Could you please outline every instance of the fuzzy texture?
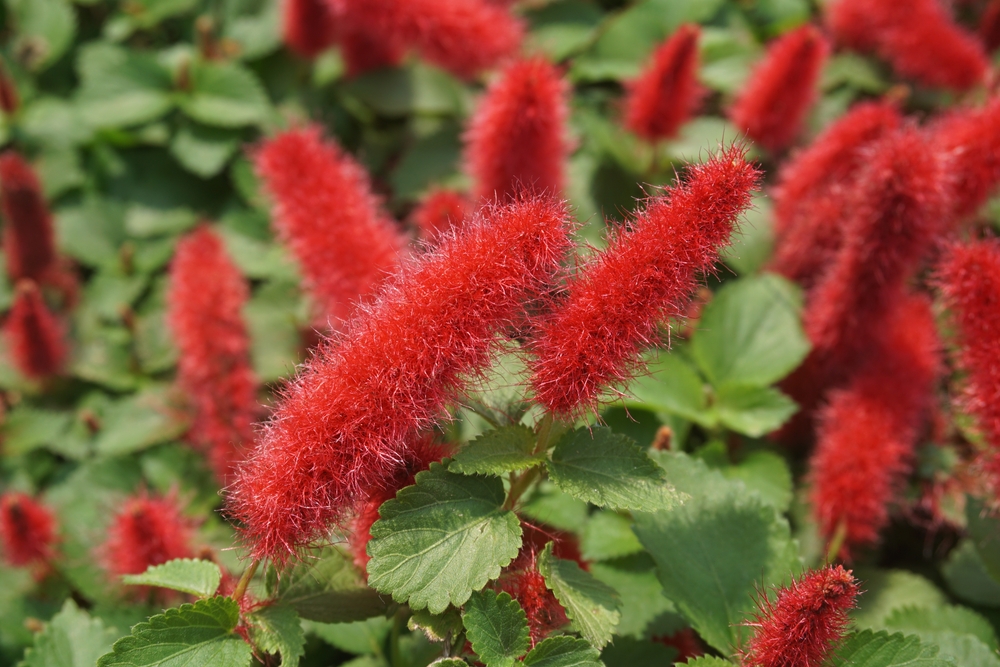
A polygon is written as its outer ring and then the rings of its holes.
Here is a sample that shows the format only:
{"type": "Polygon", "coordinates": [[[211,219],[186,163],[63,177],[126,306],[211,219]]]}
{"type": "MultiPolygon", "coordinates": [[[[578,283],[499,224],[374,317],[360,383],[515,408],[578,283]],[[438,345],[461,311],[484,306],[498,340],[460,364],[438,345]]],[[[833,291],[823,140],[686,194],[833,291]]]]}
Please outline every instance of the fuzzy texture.
{"type": "Polygon", "coordinates": [[[988,60],[978,39],[956,24],[941,0],[837,0],[826,7],[827,25],[837,41],[854,49],[872,51],[890,64],[897,74],[930,86],[962,91],[983,83],[988,71],[988,60]]]}
{"type": "Polygon", "coordinates": [[[189,437],[207,452],[217,479],[224,484],[229,479],[234,465],[241,455],[241,447],[253,443],[253,425],[259,411],[256,393],[259,384],[250,364],[250,339],[241,313],[249,297],[249,285],[227,254],[220,238],[207,225],[202,225],[179,242],[170,268],[167,301],[167,319],[179,351],[177,383],[190,401],[195,414],[189,437]]]}
{"type": "Polygon", "coordinates": [[[330,523],[343,520],[353,504],[387,483],[419,432],[446,419],[445,408],[468,387],[471,376],[487,368],[501,342],[499,335],[522,316],[525,303],[547,289],[572,243],[565,206],[552,200],[531,199],[504,206],[483,207],[469,219],[461,232],[444,237],[434,249],[407,263],[374,303],[357,314],[338,341],[329,341],[308,363],[286,390],[253,455],[242,465],[230,498],[231,514],[243,523],[243,536],[252,556],[283,561],[304,545],[326,538],[330,523]]]}
{"type": "Polygon", "coordinates": [[[950,170],[954,177],[951,190],[952,216],[961,219],[975,214],[995,191],[1000,181],[1000,97],[994,97],[982,107],[971,108],[951,113],[930,126],[930,139],[934,147],[949,163],[950,170]]]}
{"type": "Polygon", "coordinates": [[[335,327],[349,316],[360,299],[370,296],[397,265],[404,240],[394,224],[384,216],[371,190],[368,175],[360,165],[333,142],[323,140],[321,128],[310,127],[284,132],[265,142],[254,154],[256,169],[274,200],[273,223],[282,241],[288,245],[299,264],[308,291],[317,305],[317,324],[324,325],[330,319],[335,327]]]}
{"type": "Polygon", "coordinates": [[[144,573],[149,566],[158,565],[177,558],[193,558],[195,554],[192,545],[194,527],[191,521],[183,516],[176,494],[171,494],[165,497],[157,497],[142,493],[127,499],[111,521],[106,542],[101,546],[101,557],[107,571],[114,576],[144,573]]]}
{"type": "Polygon", "coordinates": [[[742,659],[742,664],[751,667],[820,667],[833,652],[838,642],[845,636],[849,622],[848,611],[854,608],[860,589],[851,571],[837,565],[807,572],[788,586],[776,590],[776,599],[773,603],[764,592],[760,594],[758,603],[760,608],[755,620],[745,623],[755,630],[742,659]]]}
{"type": "Polygon", "coordinates": [[[510,63],[492,83],[479,103],[466,134],[465,162],[467,170],[474,180],[474,197],[488,199],[509,200],[522,190],[560,196],[565,186],[565,169],[570,147],[566,129],[569,88],[557,68],[543,59],[535,57],[510,63]]]}
{"type": "Polygon", "coordinates": [[[657,48],[644,70],[637,79],[629,83],[625,104],[625,125],[629,130],[650,141],[659,141],[675,137],[681,127],[696,111],[704,92],[696,79],[699,64],[698,45],[700,31],[697,25],[684,24],[672,36],[657,48]]]}
{"type": "Polygon", "coordinates": [[[736,145],[700,165],[691,166],[686,179],[663,194],[650,198],[624,231],[612,236],[605,251],[592,257],[568,282],[566,298],[538,323],[538,333],[529,344],[533,354],[531,383],[538,402],[555,415],[574,416],[596,407],[601,391],[610,386],[625,384],[640,368],[640,353],[656,339],[658,327],[672,317],[683,315],[701,273],[711,271],[720,248],[727,244],[738,217],[749,205],[760,176],[759,170],[745,160],[744,149],[736,145]]]}
{"type": "Polygon", "coordinates": [[[7,271],[12,280],[28,279],[41,283],[51,276],[56,266],[56,256],[52,218],[42,192],[41,185],[35,172],[22,156],[13,150],[6,150],[0,157],[0,210],[3,214],[4,224],[2,239],[7,271]]]}
{"type": "Polygon", "coordinates": [[[37,286],[29,281],[22,281],[18,286],[13,305],[6,318],[3,328],[11,360],[21,373],[32,379],[44,379],[59,373],[67,355],[63,327],[47,307],[37,286]]]}
{"type": "Polygon", "coordinates": [[[336,22],[331,8],[325,0],[283,0],[283,19],[284,41],[294,52],[305,58],[312,59],[332,45],[336,37],[336,22]]]}
{"type": "Polygon", "coordinates": [[[49,509],[26,494],[12,491],[0,495],[0,544],[2,544],[4,560],[11,566],[44,566],[53,556],[53,550],[56,539],[56,518],[49,509]]]}
{"type": "Polygon", "coordinates": [[[816,99],[818,79],[829,53],[829,44],[817,27],[805,25],[782,36],[769,45],[763,60],[756,66],[728,115],[737,127],[746,131],[749,138],[773,152],[780,152],[792,144],[801,131],[805,117],[816,99]]]}
{"type": "Polygon", "coordinates": [[[454,227],[460,226],[471,208],[470,203],[464,195],[456,191],[444,189],[432,189],[422,200],[411,216],[412,221],[419,231],[421,238],[432,239],[454,227]]]}

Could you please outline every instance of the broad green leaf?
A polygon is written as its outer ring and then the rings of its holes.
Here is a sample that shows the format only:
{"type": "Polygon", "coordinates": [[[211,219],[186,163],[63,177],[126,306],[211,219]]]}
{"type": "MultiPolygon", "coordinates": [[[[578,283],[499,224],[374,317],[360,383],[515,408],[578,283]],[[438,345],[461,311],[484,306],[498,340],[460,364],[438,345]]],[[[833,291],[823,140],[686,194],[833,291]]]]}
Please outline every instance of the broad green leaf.
{"type": "Polygon", "coordinates": [[[716,396],[715,408],[720,422],[731,430],[753,437],[760,437],[776,429],[786,422],[798,409],[797,403],[775,388],[727,384],[720,387],[716,396]]]}
{"type": "Polygon", "coordinates": [[[66,412],[61,412],[22,405],[10,411],[0,428],[3,435],[3,451],[6,456],[16,456],[25,454],[37,448],[55,444],[69,429],[73,416],[66,412]]]}
{"type": "Polygon", "coordinates": [[[441,613],[450,604],[463,605],[473,591],[480,589],[515,557],[521,545],[521,530],[518,518],[513,512],[502,509],[504,494],[501,479],[451,474],[443,464],[432,464],[430,469],[417,475],[415,485],[406,488],[380,507],[381,519],[372,526],[368,552],[371,557],[368,567],[369,583],[375,589],[392,595],[397,602],[408,602],[413,609],[428,608],[431,613],[441,613]]]}
{"type": "Polygon", "coordinates": [[[480,661],[491,667],[512,667],[522,655],[526,653],[530,647],[529,631],[525,613],[516,600],[506,593],[497,593],[489,589],[473,593],[465,605],[462,619],[469,640],[480,661]]]}
{"type": "Polygon", "coordinates": [[[925,645],[936,645],[939,649],[939,657],[952,663],[958,667],[1000,667],[1000,658],[996,650],[974,636],[950,632],[927,632],[915,633],[925,645]]]}
{"type": "Polygon", "coordinates": [[[251,298],[244,311],[251,339],[251,358],[255,372],[263,381],[271,381],[293,375],[296,364],[300,361],[302,344],[298,326],[299,292],[296,285],[280,281],[271,281],[261,286],[251,298]]]}
{"type": "Polygon", "coordinates": [[[759,494],[764,501],[783,513],[790,508],[793,496],[793,479],[787,463],[781,456],[773,452],[760,450],[749,453],[740,463],[719,469],[725,477],[742,481],[748,489],[759,494]]]}
{"type": "Polygon", "coordinates": [[[428,667],[468,667],[468,663],[464,659],[458,658],[446,658],[442,657],[432,662],[428,667]]]}
{"type": "Polygon", "coordinates": [[[159,565],[151,566],[141,575],[125,575],[122,579],[127,585],[142,585],[166,588],[191,594],[200,597],[209,597],[215,593],[221,580],[221,571],[218,565],[210,561],[190,559],[175,559],[159,565]]]}
{"type": "Polygon", "coordinates": [[[588,641],[565,636],[558,636],[549,638],[541,642],[524,657],[523,664],[527,667],[604,667],[598,651],[588,641]]]}
{"type": "Polygon", "coordinates": [[[911,572],[902,570],[874,570],[855,568],[854,573],[865,593],[858,601],[858,606],[851,614],[858,628],[882,629],[886,620],[894,611],[909,607],[935,607],[945,605],[947,600],[944,594],[927,579],[911,572]]]}
{"type": "Polygon", "coordinates": [[[701,656],[690,659],[686,663],[688,667],[733,667],[734,663],[719,657],[711,656],[701,656]]]}
{"type": "Polygon", "coordinates": [[[983,564],[995,581],[1000,582],[1000,512],[991,511],[985,507],[981,500],[969,495],[966,500],[966,515],[969,534],[983,564]]]}
{"type": "Polygon", "coordinates": [[[923,637],[928,633],[948,632],[963,635],[971,635],[993,649],[997,647],[997,635],[991,624],[984,617],[968,608],[955,605],[933,607],[909,607],[895,610],[884,621],[885,630],[898,631],[923,637]]]}
{"type": "Polygon", "coordinates": [[[877,68],[870,59],[856,53],[847,51],[833,55],[822,69],[821,87],[826,90],[831,90],[840,86],[847,86],[856,90],[877,94],[886,90],[889,85],[877,68]]]}
{"type": "Polygon", "coordinates": [[[116,270],[106,270],[99,272],[90,279],[84,291],[84,304],[87,309],[91,310],[99,317],[110,324],[121,322],[123,310],[134,305],[139,296],[144,292],[147,286],[148,276],[142,275],[125,275],[116,270]]]}
{"type": "Polygon", "coordinates": [[[93,42],[81,48],[78,55],[77,67],[81,80],[76,99],[78,111],[86,124],[94,128],[116,128],[132,126],[155,120],[170,110],[173,105],[171,94],[172,82],[170,74],[152,55],[132,51],[104,42],[93,42]]]}
{"type": "Polygon", "coordinates": [[[55,63],[72,43],[76,30],[76,17],[72,7],[67,0],[7,0],[8,13],[7,18],[13,22],[16,32],[14,43],[14,51],[22,55],[22,61],[30,70],[41,70],[55,63]]]}
{"type": "Polygon", "coordinates": [[[529,36],[530,42],[556,62],[563,60],[584,48],[589,44],[603,16],[596,4],[580,0],[561,0],[541,7],[537,10],[528,12],[528,19],[532,27],[529,36]]]}
{"type": "Polygon", "coordinates": [[[404,154],[391,174],[390,181],[397,196],[410,199],[415,198],[431,184],[438,183],[457,172],[460,162],[462,146],[460,137],[461,129],[457,123],[448,123],[434,132],[417,140],[404,154]]]}
{"type": "Polygon", "coordinates": [[[675,611],[674,604],[663,595],[663,588],[657,577],[655,564],[650,556],[644,552],[625,558],[592,564],[590,570],[593,575],[617,591],[621,602],[620,608],[621,619],[616,630],[617,635],[632,637],[638,639],[648,636],[652,623],[659,617],[666,613],[675,611]]]}
{"type": "Polygon", "coordinates": [[[774,275],[769,274],[727,283],[705,308],[691,341],[692,357],[716,388],[727,384],[765,387],[787,375],[804,359],[810,346],[800,323],[797,288],[787,281],[774,275]]]}
{"type": "Polygon", "coordinates": [[[215,667],[247,667],[251,660],[251,647],[234,631],[239,621],[239,605],[228,597],[214,597],[171,609],[133,627],[130,635],[116,641],[111,651],[100,658],[98,667],[170,667],[184,665],[211,665],[215,667]]]}
{"type": "Polygon", "coordinates": [[[773,222],[773,205],[768,197],[759,194],[754,197],[752,206],[746,212],[738,230],[731,237],[731,244],[720,252],[720,257],[742,277],[758,272],[769,260],[773,252],[774,241],[773,222]]]}
{"type": "Polygon", "coordinates": [[[628,404],[656,411],[668,412],[711,428],[715,426],[716,416],[709,411],[706,398],[705,383],[696,370],[677,351],[663,352],[649,364],[649,373],[638,378],[629,385],[629,391],[636,399],[627,399],[628,404]]]}
{"type": "Polygon", "coordinates": [[[466,107],[465,90],[456,80],[439,70],[420,64],[411,67],[379,69],[356,77],[344,86],[345,92],[363,102],[379,115],[388,116],[403,116],[413,113],[433,115],[452,115],[466,107]]]}
{"type": "MultiPolygon", "coordinates": [[[[365,620],[348,623],[321,623],[305,621],[306,630],[314,633],[324,641],[341,650],[350,653],[359,655],[380,653],[382,645],[390,631],[392,624],[390,620],[380,616],[365,620]]],[[[461,629],[461,623],[460,618],[457,626],[461,629]]]]}
{"type": "Polygon", "coordinates": [[[211,127],[193,123],[184,123],[180,127],[170,143],[170,152],[185,169],[203,178],[211,178],[220,172],[238,149],[240,141],[240,133],[236,131],[211,127]]]}
{"type": "Polygon", "coordinates": [[[642,546],[631,530],[631,519],[611,511],[598,511],[592,515],[584,528],[580,543],[582,554],[589,561],[602,561],[630,555],[642,551],[642,546]]]}
{"type": "Polygon", "coordinates": [[[33,646],[27,650],[19,667],[92,667],[99,657],[111,649],[112,644],[118,635],[114,628],[106,628],[101,619],[91,618],[86,611],[81,611],[72,600],[68,598],[60,611],[47,623],[44,630],[35,636],[33,646]]]}
{"type": "Polygon", "coordinates": [[[96,441],[97,451],[105,455],[118,455],[137,451],[178,438],[187,430],[188,424],[178,417],[177,410],[168,403],[169,387],[153,385],[140,392],[118,401],[108,408],[102,416],[102,426],[96,441]]]}
{"type": "Polygon", "coordinates": [[[587,503],[561,491],[549,481],[544,480],[537,486],[529,499],[521,508],[521,512],[524,516],[562,530],[573,532],[578,532],[587,521],[589,512],[587,503]]]}
{"type": "Polygon", "coordinates": [[[270,102],[257,76],[250,70],[236,63],[223,63],[204,62],[191,65],[190,95],[180,101],[181,108],[190,118],[210,126],[233,128],[265,122],[271,112],[270,102]]]}
{"type": "Polygon", "coordinates": [[[230,18],[225,22],[223,36],[236,42],[240,45],[240,57],[249,60],[253,60],[267,55],[277,49],[282,43],[280,12],[280,4],[272,2],[256,2],[253,13],[247,12],[230,18]]]}
{"type": "Polygon", "coordinates": [[[42,96],[25,105],[20,120],[19,128],[35,142],[52,147],[67,147],[74,146],[87,142],[93,135],[92,129],[84,125],[74,104],[63,99],[46,96],[42,96]]]}
{"type": "Polygon", "coordinates": [[[531,454],[537,438],[531,428],[521,425],[509,425],[486,432],[468,444],[457,453],[449,465],[449,471],[468,475],[477,474],[496,475],[528,468],[543,462],[546,458],[544,454],[531,454]]]}
{"type": "Polygon", "coordinates": [[[265,606],[246,615],[251,638],[255,646],[260,650],[271,655],[280,654],[282,667],[296,667],[304,654],[305,638],[303,629],[298,616],[294,610],[286,605],[278,604],[265,606]]]}
{"type": "Polygon", "coordinates": [[[56,147],[43,152],[35,166],[42,182],[44,194],[47,199],[53,200],[72,190],[81,187],[86,182],[87,177],[81,165],[79,153],[72,148],[56,147]]]}
{"type": "Polygon", "coordinates": [[[629,438],[616,434],[606,427],[579,428],[558,440],[547,465],[551,480],[563,491],[580,499],[602,507],[648,511],[671,508],[679,504],[681,498],[664,479],[663,471],[651,461],[646,453],[629,438]]]}
{"type": "Polygon", "coordinates": [[[59,211],[56,215],[56,231],[60,250],[89,267],[117,268],[120,264],[120,246],[126,240],[125,227],[125,208],[118,203],[103,199],[92,198],[87,200],[81,205],[59,211]]]}
{"type": "Polygon", "coordinates": [[[616,637],[614,643],[608,645],[601,651],[601,659],[607,667],[634,667],[650,665],[672,665],[678,654],[676,649],[654,640],[641,640],[625,637],[616,637]]]}
{"type": "Polygon", "coordinates": [[[194,227],[198,220],[198,216],[194,211],[185,208],[169,209],[157,209],[139,205],[131,205],[125,212],[124,224],[126,232],[133,237],[144,238],[182,233],[194,227]]]}
{"type": "Polygon", "coordinates": [[[905,636],[899,633],[890,635],[885,632],[875,633],[869,630],[849,635],[837,649],[835,665],[849,665],[853,667],[959,667],[953,663],[938,657],[938,647],[921,643],[920,639],[914,636],[905,636]]]}
{"type": "Polygon", "coordinates": [[[132,0],[128,13],[129,18],[138,28],[147,28],[155,26],[165,19],[187,13],[194,9],[198,4],[198,0],[132,0]]]}
{"type": "Polygon", "coordinates": [[[566,611],[567,616],[585,639],[597,648],[601,648],[609,642],[621,616],[619,609],[620,601],[615,590],[579,567],[576,562],[554,557],[552,553],[552,545],[550,541],[538,559],[538,569],[545,579],[546,584],[566,611]]]}
{"type": "Polygon", "coordinates": [[[950,591],[963,600],[974,604],[996,608],[1000,607],[1000,583],[993,579],[986,570],[973,543],[965,539],[958,547],[952,550],[942,568],[942,573],[950,591]]]}
{"type": "Polygon", "coordinates": [[[361,574],[346,555],[334,547],[328,547],[316,553],[307,554],[291,568],[285,571],[269,589],[269,595],[294,609],[302,618],[327,623],[338,623],[362,620],[375,616],[384,615],[387,609],[387,601],[366,585],[361,574]]]}

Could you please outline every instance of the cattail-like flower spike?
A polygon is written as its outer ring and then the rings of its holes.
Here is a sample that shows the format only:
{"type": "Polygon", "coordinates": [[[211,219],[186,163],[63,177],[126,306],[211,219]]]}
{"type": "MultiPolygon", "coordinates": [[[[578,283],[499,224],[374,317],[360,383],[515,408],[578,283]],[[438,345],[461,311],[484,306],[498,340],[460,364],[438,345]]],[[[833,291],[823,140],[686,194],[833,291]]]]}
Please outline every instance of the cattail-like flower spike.
{"type": "Polygon", "coordinates": [[[566,125],[568,114],[567,99],[569,88],[556,67],[540,57],[513,62],[505,67],[480,101],[465,137],[465,159],[468,171],[474,181],[474,197],[503,201],[511,199],[522,189],[557,197],[563,192],[569,147],[566,125]]]}
{"type": "Polygon", "coordinates": [[[107,571],[114,576],[144,573],[148,567],[179,558],[192,558],[195,554],[193,547],[194,523],[183,515],[175,492],[163,497],[155,497],[144,492],[127,499],[112,520],[105,543],[101,546],[101,557],[107,571]]]}
{"type": "Polygon", "coordinates": [[[0,157],[0,209],[4,215],[3,248],[6,260],[8,273],[14,281],[26,278],[39,283],[44,281],[55,267],[56,256],[52,218],[43,194],[40,182],[33,168],[15,151],[7,150],[0,157]]]}
{"type": "Polygon", "coordinates": [[[22,281],[18,284],[12,308],[7,315],[3,326],[12,363],[28,378],[42,380],[59,373],[67,355],[63,326],[48,309],[37,286],[29,281],[22,281]]]}
{"type": "Polygon", "coordinates": [[[332,45],[337,35],[336,22],[332,8],[327,0],[283,0],[284,6],[284,42],[297,54],[305,58],[312,59],[332,45]]]}
{"type": "Polygon", "coordinates": [[[431,239],[442,233],[462,224],[471,207],[470,203],[464,195],[455,191],[444,189],[434,189],[425,196],[413,212],[411,218],[422,238],[431,239]]]}
{"type": "Polygon", "coordinates": [[[759,611],[755,619],[745,624],[755,630],[741,661],[745,667],[820,667],[832,654],[837,644],[845,635],[849,622],[848,611],[856,607],[856,599],[860,591],[852,572],[838,565],[807,572],[788,586],[777,590],[775,601],[771,601],[764,592],[760,592],[759,611]]]}
{"type": "Polygon", "coordinates": [[[404,239],[393,223],[384,216],[371,190],[368,175],[360,165],[331,141],[325,141],[318,126],[284,132],[266,141],[254,154],[256,169],[274,200],[273,221],[279,236],[290,248],[302,271],[307,290],[317,305],[319,324],[324,325],[332,318],[334,326],[348,317],[360,299],[370,296],[389,273],[397,266],[404,239]]]}
{"type": "Polygon", "coordinates": [[[2,58],[0,58],[0,108],[6,115],[12,115],[16,113],[20,107],[20,98],[14,81],[2,58]]]}
{"type": "Polygon", "coordinates": [[[773,152],[779,152],[789,147],[800,133],[806,116],[816,99],[819,76],[829,54],[829,44],[820,31],[812,25],[805,25],[782,36],[770,44],[762,62],[756,66],[729,113],[730,118],[737,127],[746,131],[749,138],[773,152]]]}
{"type": "Polygon", "coordinates": [[[378,299],[354,316],[339,339],[322,347],[287,389],[252,456],[241,467],[229,500],[232,515],[243,524],[243,535],[253,558],[287,559],[300,547],[326,538],[331,521],[343,521],[351,508],[394,474],[419,432],[446,419],[446,407],[466,390],[471,375],[486,369],[501,342],[497,336],[522,319],[526,301],[537,299],[551,284],[572,241],[565,206],[550,199],[531,199],[480,208],[459,231],[441,238],[434,249],[405,263],[400,274],[385,286],[378,299]]]}
{"type": "Polygon", "coordinates": [[[657,48],[646,68],[637,79],[630,83],[625,101],[625,125],[629,130],[650,141],[659,141],[675,137],[681,127],[696,111],[703,92],[697,80],[699,29],[697,25],[684,24],[672,36],[657,48]]]}
{"type": "Polygon", "coordinates": [[[53,550],[56,539],[56,521],[53,512],[27,494],[11,491],[0,495],[0,543],[4,560],[11,566],[45,566],[54,555],[53,550]]]}
{"type": "Polygon", "coordinates": [[[642,350],[655,340],[657,328],[671,318],[683,314],[701,273],[711,271],[720,249],[727,243],[738,217],[751,204],[751,194],[757,185],[761,173],[745,159],[743,147],[733,146],[701,165],[692,166],[686,179],[662,195],[651,197],[626,230],[612,237],[606,250],[587,262],[569,282],[566,297],[540,324],[529,348],[537,356],[531,363],[533,373],[531,381],[538,401],[553,414],[572,417],[594,405],[604,388],[623,384],[636,372],[642,350]]]}
{"type": "Polygon", "coordinates": [[[240,446],[249,446],[253,439],[253,424],[259,412],[256,394],[258,383],[250,364],[250,339],[241,313],[250,293],[247,282],[227,254],[220,238],[205,224],[179,242],[169,273],[168,321],[179,350],[178,384],[190,401],[195,414],[190,436],[195,443],[207,451],[218,481],[225,483],[240,455],[240,446]]]}
{"type": "Polygon", "coordinates": [[[976,213],[1000,184],[1000,97],[993,97],[984,107],[961,110],[946,116],[929,127],[930,139],[935,149],[950,163],[949,170],[953,175],[950,198],[952,206],[950,217],[960,220],[976,213]]]}

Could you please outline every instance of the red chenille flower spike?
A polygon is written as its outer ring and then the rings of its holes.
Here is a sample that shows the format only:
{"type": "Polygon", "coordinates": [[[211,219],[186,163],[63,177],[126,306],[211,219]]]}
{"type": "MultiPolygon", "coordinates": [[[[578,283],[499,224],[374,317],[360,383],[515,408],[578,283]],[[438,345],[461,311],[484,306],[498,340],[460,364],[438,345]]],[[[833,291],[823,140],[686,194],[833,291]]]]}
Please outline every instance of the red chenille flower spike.
{"type": "Polygon", "coordinates": [[[12,362],[25,376],[35,379],[44,379],[60,372],[67,353],[63,328],[60,323],[47,307],[37,286],[29,281],[23,281],[18,284],[13,306],[6,317],[3,328],[8,344],[12,362]]]}
{"type": "Polygon", "coordinates": [[[946,116],[930,126],[929,130],[932,144],[950,164],[949,170],[953,175],[951,186],[952,216],[960,220],[976,213],[1000,184],[1000,97],[993,97],[985,106],[961,110],[946,116]]]}
{"type": "Polygon", "coordinates": [[[194,556],[192,542],[194,526],[192,522],[183,515],[175,493],[162,497],[156,497],[143,492],[126,500],[109,527],[107,539],[100,550],[107,571],[116,576],[143,573],[148,567],[179,558],[190,558],[194,556]]]}
{"type": "Polygon", "coordinates": [[[731,120],[739,128],[746,131],[749,138],[773,152],[780,152],[792,144],[800,132],[807,113],[816,99],[818,79],[829,52],[827,40],[815,26],[805,25],[779,38],[770,44],[763,60],[755,68],[729,114],[731,120]]]}
{"type": "Polygon", "coordinates": [[[444,232],[456,226],[460,226],[471,207],[466,197],[455,191],[443,189],[434,189],[425,196],[411,215],[411,219],[418,229],[422,238],[431,239],[444,232]]]}
{"type": "Polygon", "coordinates": [[[11,566],[43,565],[52,558],[55,540],[56,522],[54,515],[49,509],[24,493],[9,491],[0,496],[0,542],[4,559],[11,566]]]}
{"type": "Polygon", "coordinates": [[[683,315],[700,273],[711,270],[721,247],[726,245],[739,215],[751,204],[751,193],[756,189],[761,172],[745,160],[743,147],[729,148],[702,165],[692,166],[686,178],[663,194],[650,198],[625,231],[612,236],[607,249],[589,260],[569,282],[566,299],[539,323],[537,335],[529,345],[536,358],[531,363],[533,373],[531,383],[538,401],[551,412],[566,417],[594,407],[604,388],[625,383],[638,370],[640,353],[656,338],[657,328],[671,317],[683,315]]]}
{"type": "Polygon", "coordinates": [[[280,238],[289,246],[302,271],[307,289],[317,305],[319,324],[331,319],[335,325],[349,316],[359,300],[371,295],[382,281],[397,265],[404,240],[394,224],[384,216],[371,190],[368,175],[360,165],[331,141],[324,141],[318,126],[284,132],[272,138],[259,147],[254,156],[257,171],[274,200],[273,221],[280,238]]]}
{"type": "Polygon", "coordinates": [[[699,29],[697,25],[684,24],[672,36],[657,48],[645,69],[638,78],[630,83],[625,101],[625,125],[633,132],[650,141],[658,141],[675,137],[681,127],[697,109],[703,92],[697,80],[699,29]]]}
{"type": "Polygon", "coordinates": [[[3,246],[8,273],[13,280],[30,279],[38,283],[44,282],[55,266],[56,256],[52,218],[47,205],[37,176],[29,164],[14,150],[6,150],[0,157],[0,208],[4,217],[3,246]]]}
{"type": "Polygon", "coordinates": [[[475,179],[474,194],[478,198],[509,200],[522,190],[558,196],[563,192],[569,147],[566,131],[568,86],[557,68],[540,57],[510,63],[489,87],[475,112],[465,137],[466,145],[465,158],[468,172],[475,179]]]}
{"type": "Polygon", "coordinates": [[[256,395],[258,383],[250,364],[250,339],[241,313],[250,293],[247,282],[227,254],[220,238],[205,224],[180,241],[170,268],[168,295],[168,321],[179,351],[178,385],[190,399],[195,414],[190,436],[196,444],[206,449],[218,480],[225,483],[240,455],[240,447],[251,445],[253,438],[253,425],[259,411],[256,395]]]}
{"type": "Polygon", "coordinates": [[[336,37],[336,23],[331,6],[326,0],[284,0],[284,41],[294,52],[303,57],[312,59],[332,45],[336,37]]]}
{"type": "Polygon", "coordinates": [[[466,390],[471,375],[487,367],[502,341],[497,336],[522,319],[527,301],[539,298],[551,285],[571,244],[570,227],[563,204],[540,198],[481,208],[467,220],[462,230],[445,236],[429,252],[408,261],[372,304],[363,308],[348,324],[343,334],[321,348],[287,389],[252,456],[242,464],[230,497],[231,514],[243,524],[243,535],[252,556],[283,561],[304,545],[326,538],[331,522],[342,521],[355,503],[387,484],[421,431],[446,419],[445,408],[466,390]]]}

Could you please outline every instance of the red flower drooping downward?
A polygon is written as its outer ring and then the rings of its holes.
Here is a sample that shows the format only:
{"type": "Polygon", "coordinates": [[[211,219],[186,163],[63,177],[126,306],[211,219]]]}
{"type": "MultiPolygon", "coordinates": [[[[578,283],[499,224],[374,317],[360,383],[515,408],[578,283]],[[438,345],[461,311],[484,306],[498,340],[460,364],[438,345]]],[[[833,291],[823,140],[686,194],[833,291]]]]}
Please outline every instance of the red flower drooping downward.
{"type": "Polygon", "coordinates": [[[0,544],[2,544],[4,560],[11,566],[44,566],[52,558],[56,527],[55,517],[50,510],[26,494],[12,491],[0,495],[0,544]]]}
{"type": "Polygon", "coordinates": [[[949,171],[953,176],[950,195],[952,206],[952,215],[959,220],[974,214],[1000,186],[1000,97],[993,97],[985,106],[960,110],[946,116],[930,126],[931,143],[949,164],[949,171]]]}
{"type": "Polygon", "coordinates": [[[15,151],[9,150],[0,155],[0,208],[3,214],[3,247],[8,273],[13,280],[29,279],[42,284],[50,277],[56,265],[56,254],[54,242],[53,222],[37,176],[29,164],[15,151]]]}
{"type": "Polygon", "coordinates": [[[183,516],[175,493],[164,497],[156,497],[143,493],[127,499],[112,521],[106,541],[101,548],[101,556],[107,570],[115,576],[144,573],[149,566],[158,565],[177,558],[190,558],[195,555],[192,547],[193,523],[183,516]]]}
{"type": "Polygon", "coordinates": [[[778,589],[773,603],[764,593],[760,595],[760,611],[755,620],[746,624],[755,630],[742,659],[744,667],[820,667],[835,649],[836,643],[844,637],[849,622],[848,611],[856,606],[856,599],[860,591],[851,571],[838,565],[808,572],[785,588],[778,589]]]}
{"type": "Polygon", "coordinates": [[[326,538],[330,523],[343,520],[355,503],[386,483],[413,445],[419,432],[440,422],[448,404],[463,392],[472,374],[488,366],[501,341],[497,336],[523,317],[524,304],[549,287],[572,241],[564,205],[545,198],[480,208],[457,233],[442,238],[434,249],[404,264],[401,273],[387,284],[376,301],[356,314],[338,340],[327,342],[287,389],[252,456],[242,464],[230,498],[231,513],[243,523],[243,536],[253,557],[283,561],[304,545],[326,538]]]}
{"type": "Polygon", "coordinates": [[[60,372],[67,353],[62,325],[48,309],[37,286],[31,282],[26,280],[18,283],[13,305],[6,317],[3,328],[7,340],[12,363],[26,376],[35,379],[44,379],[60,372]]]}
{"type": "Polygon", "coordinates": [[[253,441],[253,424],[259,411],[256,393],[258,383],[250,365],[250,341],[241,312],[250,294],[246,281],[227,255],[221,239],[204,224],[179,242],[169,273],[168,320],[179,350],[178,384],[190,399],[195,415],[190,434],[195,443],[207,450],[213,468],[219,481],[225,483],[240,455],[240,446],[247,446],[253,441]]]}
{"type": "Polygon", "coordinates": [[[332,45],[336,36],[336,23],[331,6],[327,0],[284,0],[284,39],[286,44],[299,55],[311,59],[332,45]]]}
{"type": "Polygon", "coordinates": [[[658,141],[672,138],[676,136],[682,124],[687,121],[696,110],[703,92],[697,80],[699,28],[695,25],[687,24],[681,26],[670,38],[657,48],[645,70],[635,81],[631,82],[625,102],[625,125],[633,132],[650,141],[658,141]]]}

